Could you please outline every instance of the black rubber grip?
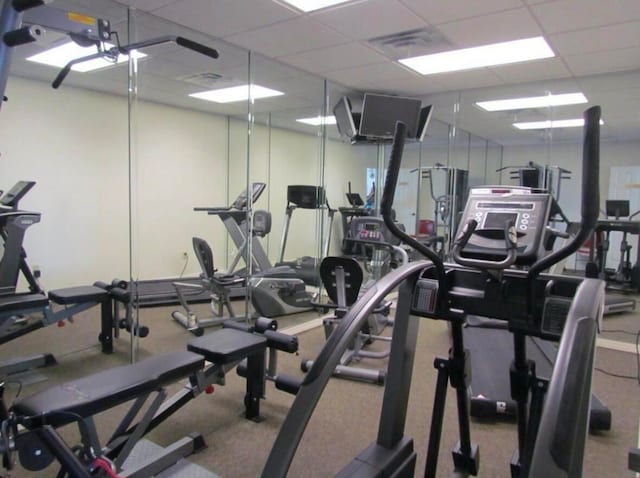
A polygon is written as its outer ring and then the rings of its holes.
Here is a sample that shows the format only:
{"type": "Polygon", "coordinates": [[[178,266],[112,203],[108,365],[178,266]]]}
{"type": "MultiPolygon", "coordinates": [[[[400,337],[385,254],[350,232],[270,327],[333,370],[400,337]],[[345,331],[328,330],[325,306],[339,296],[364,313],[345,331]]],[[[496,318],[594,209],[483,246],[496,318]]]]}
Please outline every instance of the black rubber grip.
{"type": "Polygon", "coordinates": [[[471,219],[466,223],[461,232],[455,240],[453,246],[463,248],[467,243],[477,227],[478,223],[475,219],[471,219]]]}
{"type": "Polygon", "coordinates": [[[43,0],[13,0],[12,3],[13,8],[18,12],[22,12],[32,8],[44,5],[46,2],[43,0]]]}
{"type": "Polygon", "coordinates": [[[297,394],[301,384],[301,380],[294,376],[283,374],[276,376],[274,381],[277,389],[294,395],[297,394]]]}
{"type": "Polygon", "coordinates": [[[597,221],[599,214],[600,201],[599,196],[599,172],[600,126],[601,108],[597,105],[586,110],[584,114],[585,125],[584,130],[583,157],[582,169],[583,173],[582,182],[582,223],[594,227],[597,221]]]}
{"type": "Polygon", "coordinates": [[[385,182],[381,202],[381,213],[383,216],[387,215],[391,216],[391,211],[394,199],[402,158],[407,128],[405,123],[397,121],[396,126],[393,144],[385,182]]]}
{"type": "Polygon", "coordinates": [[[70,71],[71,69],[71,65],[66,65],[59,73],[56,77],[52,83],[52,88],[57,89],[62,83],[70,71]]]}
{"type": "Polygon", "coordinates": [[[4,43],[10,47],[31,43],[37,41],[42,35],[44,31],[40,26],[33,25],[31,26],[26,26],[19,29],[8,32],[3,36],[4,43]]]}
{"type": "Polygon", "coordinates": [[[193,41],[185,38],[177,36],[175,40],[177,44],[186,48],[197,52],[215,59],[219,57],[218,51],[214,49],[193,41]]]}

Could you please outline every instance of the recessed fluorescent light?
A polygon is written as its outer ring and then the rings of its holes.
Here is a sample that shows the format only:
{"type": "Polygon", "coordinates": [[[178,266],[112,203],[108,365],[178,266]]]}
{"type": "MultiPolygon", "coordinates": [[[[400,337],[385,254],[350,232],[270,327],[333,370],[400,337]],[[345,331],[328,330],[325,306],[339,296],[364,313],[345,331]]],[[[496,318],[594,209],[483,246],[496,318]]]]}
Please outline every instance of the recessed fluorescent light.
{"type": "Polygon", "coordinates": [[[286,3],[304,12],[308,12],[351,1],[352,0],[281,0],[286,3]]]}
{"type": "MultiPolygon", "coordinates": [[[[513,126],[521,130],[540,129],[559,128],[580,127],[584,126],[584,118],[575,118],[577,119],[556,120],[552,120],[532,122],[527,122],[513,123],[513,126]]],[[[600,125],[605,124],[601,118],[600,125]]]]}
{"type": "Polygon", "coordinates": [[[323,116],[325,117],[320,116],[308,118],[304,118],[296,119],[297,122],[299,122],[315,126],[318,126],[322,124],[328,125],[332,125],[336,124],[336,117],[332,116],[323,116]]]}
{"type": "Polygon", "coordinates": [[[250,89],[249,93],[249,85],[243,85],[189,94],[189,96],[200,99],[220,103],[228,103],[248,100],[251,94],[251,100],[276,96],[284,95],[284,93],[276,90],[253,84],[250,89]]]}
{"type": "Polygon", "coordinates": [[[462,70],[520,62],[551,57],[555,56],[543,37],[532,38],[493,44],[409,58],[398,60],[403,64],[423,75],[462,70]]]}
{"type": "MultiPolygon", "coordinates": [[[[35,62],[55,67],[62,68],[73,59],[79,58],[97,53],[96,47],[82,47],[73,42],[69,42],[26,58],[29,61],[35,62]]],[[[73,65],[71,69],[78,72],[86,72],[112,66],[115,62],[100,58],[91,60],[73,65]]],[[[148,56],[135,50],[130,53],[134,60],[148,56]]],[[[127,61],[128,55],[119,54],[116,63],[122,63],[127,61]]],[[[105,43],[105,49],[113,48],[113,44],[105,43]]]]}
{"type": "Polygon", "coordinates": [[[475,104],[486,111],[498,111],[555,106],[578,104],[587,103],[588,101],[584,94],[579,93],[573,93],[532,97],[508,99],[478,102],[475,104]]]}

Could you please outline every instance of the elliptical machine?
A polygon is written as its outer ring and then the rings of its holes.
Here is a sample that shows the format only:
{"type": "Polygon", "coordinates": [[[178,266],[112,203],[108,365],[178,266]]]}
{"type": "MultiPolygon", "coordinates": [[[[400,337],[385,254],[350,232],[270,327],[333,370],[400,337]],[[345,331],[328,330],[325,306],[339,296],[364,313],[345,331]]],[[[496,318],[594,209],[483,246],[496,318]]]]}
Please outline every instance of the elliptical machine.
{"type": "MultiPolygon", "coordinates": [[[[542,192],[533,202],[527,230],[522,229],[520,217],[499,217],[502,227],[484,227],[487,216],[478,221],[475,213],[465,216],[465,223],[454,241],[452,255],[458,263],[445,265],[436,254],[394,226],[390,213],[399,173],[406,128],[402,123],[397,124],[382,204],[383,218],[392,232],[431,260],[411,262],[385,276],[352,307],[330,338],[304,380],[275,442],[261,476],[270,478],[285,477],[305,428],[336,365],[372,310],[390,292],[399,286],[393,338],[377,440],[342,470],[338,476],[414,476],[417,457],[411,438],[404,435],[419,317],[448,321],[450,325],[452,344],[448,358],[435,359],[438,376],[424,477],[433,478],[436,472],[447,386],[449,381],[456,392],[460,440],[453,450],[454,474],[458,478],[477,474],[479,465],[478,445],[471,442],[469,412],[469,357],[464,345],[462,330],[467,314],[483,315],[507,322],[513,337],[515,355],[510,374],[518,411],[518,447],[510,464],[512,478],[539,477],[557,478],[581,476],[588,422],[591,380],[595,356],[595,339],[602,312],[604,285],[602,280],[550,275],[541,272],[576,251],[592,231],[598,216],[599,166],[599,107],[591,107],[585,114],[585,134],[583,168],[582,220],[580,229],[573,241],[551,255],[539,259],[542,232],[550,206],[550,196],[542,192]],[[534,364],[527,359],[524,338],[528,335],[561,341],[556,362],[549,382],[536,378],[534,364]],[[508,268],[522,262],[532,264],[528,271],[508,268]]],[[[500,187],[493,187],[485,214],[501,214],[500,207],[520,198],[502,194],[500,187]]]]}

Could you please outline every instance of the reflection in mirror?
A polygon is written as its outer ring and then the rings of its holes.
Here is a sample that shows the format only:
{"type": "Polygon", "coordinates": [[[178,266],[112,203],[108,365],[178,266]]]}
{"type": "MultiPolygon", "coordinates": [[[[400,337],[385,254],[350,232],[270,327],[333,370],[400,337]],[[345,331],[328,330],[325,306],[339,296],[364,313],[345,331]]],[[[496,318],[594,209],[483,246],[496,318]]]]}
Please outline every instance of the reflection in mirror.
{"type": "MultiPolygon", "coordinates": [[[[246,112],[247,99],[222,103],[201,99],[203,93],[229,86],[247,84],[248,57],[246,52],[142,12],[133,11],[136,41],[144,41],[163,32],[185,38],[202,46],[216,49],[220,56],[216,59],[172,43],[158,45],[144,50],[148,56],[136,62],[131,74],[135,85],[130,103],[132,184],[132,209],[134,228],[132,232],[132,278],[137,281],[137,305],[144,307],[171,305],[176,309],[163,320],[171,321],[171,316],[184,327],[197,333],[206,326],[219,324],[231,312],[222,301],[211,301],[212,290],[202,282],[210,273],[202,267],[203,246],[211,253],[212,267],[220,273],[238,265],[233,260],[240,247],[233,247],[244,222],[243,212],[234,211],[238,216],[225,215],[218,209],[230,207],[234,199],[245,187],[244,181],[236,187],[229,187],[234,173],[246,178],[246,121],[232,121],[224,114],[233,110],[246,112]],[[206,310],[207,302],[211,302],[211,310],[206,310]],[[242,161],[231,161],[232,155],[242,161]]],[[[141,308],[140,319],[159,313],[154,308],[147,313],[141,308]]],[[[233,297],[244,294],[241,288],[235,287],[230,293],[233,297]]],[[[230,93],[221,96],[221,101],[228,101],[230,93]]]]}
{"type": "MultiPolygon", "coordinates": [[[[0,188],[6,191],[17,181],[32,181],[36,184],[20,201],[18,208],[36,212],[39,220],[25,230],[21,247],[3,247],[2,251],[22,258],[22,272],[13,293],[34,293],[33,298],[39,298],[30,316],[23,316],[17,308],[2,319],[3,343],[0,352],[0,360],[47,352],[62,361],[70,362],[89,356],[88,368],[99,369],[105,367],[105,357],[101,352],[115,351],[116,360],[127,361],[129,349],[128,334],[123,330],[123,340],[112,340],[117,330],[111,330],[111,321],[100,331],[101,315],[109,321],[109,315],[99,304],[109,294],[91,285],[103,280],[105,288],[114,276],[127,278],[129,273],[128,155],[127,106],[127,63],[88,73],[72,72],[63,88],[54,91],[50,84],[61,68],[25,60],[58,45],[70,43],[69,30],[57,21],[70,4],[61,0],[55,7],[45,6],[25,12],[23,19],[28,24],[37,10],[47,31],[38,42],[20,45],[12,49],[12,60],[0,120],[3,132],[0,171],[3,181],[0,188]]],[[[112,18],[114,27],[121,31],[121,41],[128,42],[126,8],[113,2],[104,2],[89,14],[112,18]]],[[[3,258],[3,267],[9,263],[3,258]]]]}

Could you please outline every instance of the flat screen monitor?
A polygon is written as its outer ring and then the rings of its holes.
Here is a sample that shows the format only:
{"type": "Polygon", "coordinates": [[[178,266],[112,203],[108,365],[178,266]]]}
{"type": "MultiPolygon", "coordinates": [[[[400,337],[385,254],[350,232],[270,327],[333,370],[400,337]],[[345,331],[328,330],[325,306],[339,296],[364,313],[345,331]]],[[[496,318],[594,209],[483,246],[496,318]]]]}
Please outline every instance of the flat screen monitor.
{"type": "Polygon", "coordinates": [[[336,124],[339,132],[342,137],[351,140],[357,135],[357,126],[356,126],[348,97],[343,96],[333,108],[333,113],[336,120],[336,124]]]}
{"type": "Polygon", "coordinates": [[[428,105],[421,108],[418,126],[418,134],[417,139],[419,142],[423,142],[425,137],[426,137],[426,133],[433,111],[432,105],[428,105]]]}
{"type": "Polygon", "coordinates": [[[624,217],[628,217],[630,214],[630,200],[606,200],[605,205],[606,215],[609,217],[617,217],[615,218],[624,217]]]}
{"type": "Polygon", "coordinates": [[[421,100],[410,98],[366,93],[364,97],[359,133],[362,136],[370,138],[389,139],[393,138],[396,122],[401,121],[407,125],[407,137],[412,138],[417,138],[417,130],[421,107],[421,100]]]}

